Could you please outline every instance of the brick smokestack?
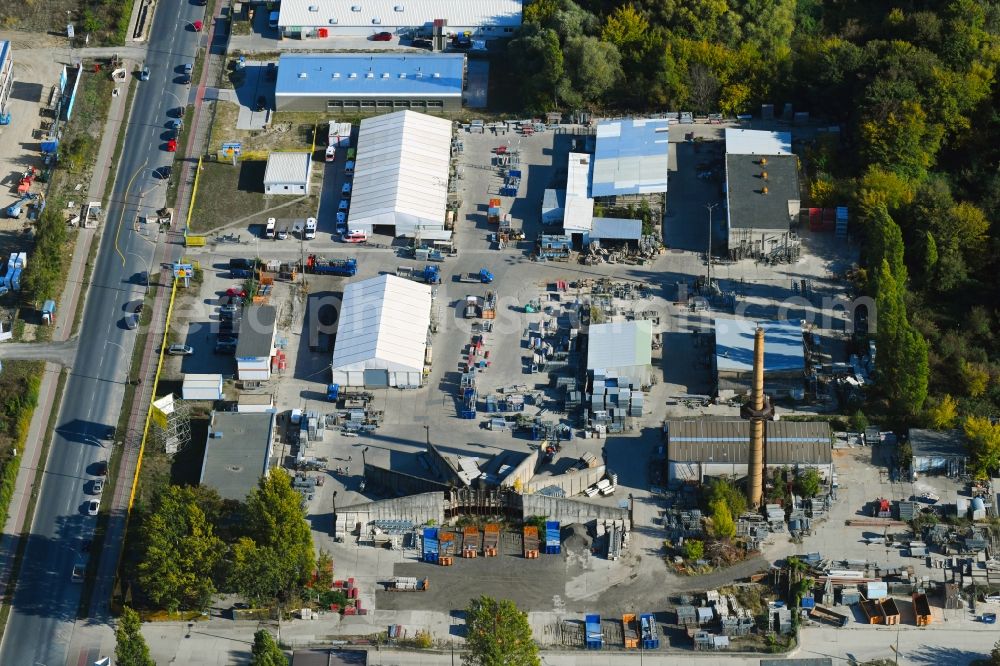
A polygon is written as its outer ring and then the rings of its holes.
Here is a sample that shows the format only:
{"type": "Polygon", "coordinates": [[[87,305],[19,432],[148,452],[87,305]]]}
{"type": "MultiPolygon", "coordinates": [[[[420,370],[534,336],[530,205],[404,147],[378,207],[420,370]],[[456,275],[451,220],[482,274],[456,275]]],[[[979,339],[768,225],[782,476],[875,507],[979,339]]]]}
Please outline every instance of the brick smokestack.
{"type": "Polygon", "coordinates": [[[751,421],[747,492],[748,503],[753,510],[759,509],[763,503],[765,421],[773,417],[773,409],[764,392],[764,330],[759,326],[755,332],[753,376],[753,382],[750,402],[742,409],[742,417],[751,421]]]}

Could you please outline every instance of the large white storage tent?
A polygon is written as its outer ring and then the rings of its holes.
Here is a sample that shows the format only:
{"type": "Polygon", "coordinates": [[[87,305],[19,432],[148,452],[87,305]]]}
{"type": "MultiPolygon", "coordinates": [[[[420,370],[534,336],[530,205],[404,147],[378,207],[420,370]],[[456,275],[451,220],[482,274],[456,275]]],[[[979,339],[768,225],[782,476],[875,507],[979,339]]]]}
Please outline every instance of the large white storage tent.
{"type": "Polygon", "coordinates": [[[382,276],[348,284],[345,289],[332,361],[332,382],[343,386],[390,387],[420,387],[424,364],[432,298],[429,286],[391,275],[382,276]]]}
{"type": "Polygon", "coordinates": [[[396,236],[412,236],[421,229],[443,229],[447,204],[452,125],[450,121],[411,111],[402,111],[363,120],[360,124],[353,190],[348,222],[350,228],[372,233],[374,226],[392,226],[396,236]]]}

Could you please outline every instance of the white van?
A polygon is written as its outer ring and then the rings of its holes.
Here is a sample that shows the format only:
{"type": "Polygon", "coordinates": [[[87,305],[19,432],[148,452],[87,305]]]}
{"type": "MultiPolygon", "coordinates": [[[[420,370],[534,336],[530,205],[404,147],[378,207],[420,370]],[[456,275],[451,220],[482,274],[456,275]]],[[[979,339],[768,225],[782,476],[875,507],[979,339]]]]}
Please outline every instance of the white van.
{"type": "Polygon", "coordinates": [[[271,239],[275,238],[276,224],[276,218],[268,218],[267,221],[264,234],[265,238],[271,239]]]}
{"type": "Polygon", "coordinates": [[[345,175],[349,176],[353,176],[354,172],[354,168],[355,164],[353,160],[346,162],[345,167],[345,175]]]}
{"type": "Polygon", "coordinates": [[[307,218],[305,223],[304,236],[303,236],[305,240],[311,240],[315,238],[316,234],[317,226],[317,222],[316,218],[307,218]]]}

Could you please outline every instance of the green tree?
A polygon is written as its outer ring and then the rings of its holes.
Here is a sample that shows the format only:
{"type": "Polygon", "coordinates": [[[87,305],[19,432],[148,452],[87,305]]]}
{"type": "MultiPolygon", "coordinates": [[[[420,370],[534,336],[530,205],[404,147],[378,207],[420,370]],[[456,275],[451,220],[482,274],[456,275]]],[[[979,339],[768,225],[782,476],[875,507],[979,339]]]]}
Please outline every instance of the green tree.
{"type": "Polygon", "coordinates": [[[260,547],[249,537],[242,537],[232,547],[229,580],[230,587],[252,604],[266,604],[283,600],[299,582],[298,572],[294,570],[290,563],[282,558],[280,552],[268,547],[260,547]]]}
{"type": "Polygon", "coordinates": [[[151,658],[149,649],[141,632],[141,623],[138,613],[126,605],[122,611],[116,631],[115,661],[118,666],[156,666],[155,661],[151,658]]]}
{"type": "Polygon", "coordinates": [[[957,417],[957,404],[953,397],[949,394],[945,394],[940,399],[935,401],[928,409],[928,422],[931,427],[937,429],[944,429],[951,428],[954,424],[957,417]]]}
{"type": "Polygon", "coordinates": [[[707,503],[710,507],[714,502],[722,502],[728,507],[732,516],[737,517],[745,513],[747,509],[746,498],[744,494],[733,482],[728,479],[720,477],[717,477],[710,480],[707,485],[708,495],[707,503]]]}
{"type": "Polygon", "coordinates": [[[940,126],[928,120],[927,114],[919,102],[903,101],[896,110],[890,111],[883,117],[871,117],[861,125],[862,151],[869,163],[881,166],[909,178],[919,179],[925,176],[929,167],[934,163],[944,133],[940,126]]]}
{"type": "Polygon", "coordinates": [[[603,28],[601,37],[603,41],[613,44],[620,49],[631,49],[642,43],[645,35],[649,28],[649,23],[633,5],[629,4],[617,7],[607,18],[603,28]]]}
{"type": "Polygon", "coordinates": [[[155,498],[152,511],[143,522],[141,531],[142,559],[138,566],[138,582],[150,599],[170,611],[181,609],[203,609],[216,591],[213,581],[213,574],[225,551],[224,543],[213,534],[213,529],[197,502],[196,494],[189,487],[169,486],[155,498]]]}
{"type": "Polygon", "coordinates": [[[268,631],[261,629],[254,633],[254,640],[251,653],[251,666],[288,666],[288,660],[283,652],[275,640],[268,631]]]}
{"type": "Polygon", "coordinates": [[[898,282],[890,269],[888,260],[883,258],[880,269],[876,271],[877,338],[879,353],[878,374],[878,388],[887,399],[894,412],[905,416],[920,413],[927,396],[930,370],[927,345],[921,334],[911,327],[907,317],[902,285],[898,282]]]}
{"type": "Polygon", "coordinates": [[[969,416],[963,422],[963,428],[968,444],[971,462],[970,467],[977,479],[988,479],[1000,466],[1000,425],[995,425],[987,417],[969,416]]]}
{"type": "Polygon", "coordinates": [[[858,409],[850,417],[849,422],[849,426],[852,432],[863,432],[869,426],[869,420],[862,410],[858,409]]]}
{"type": "Polygon", "coordinates": [[[539,666],[538,648],[532,637],[531,629],[526,615],[510,600],[496,600],[485,595],[471,601],[465,612],[467,629],[466,642],[468,650],[463,656],[463,663],[467,666],[539,666]]]}
{"type": "Polygon", "coordinates": [[[525,24],[516,37],[510,41],[507,47],[508,60],[513,71],[518,72],[518,87],[523,97],[524,106],[533,111],[546,111],[554,107],[557,102],[556,96],[564,75],[564,67],[563,54],[557,33],[552,29],[540,27],[536,24],[525,24]]]}
{"type": "Polygon", "coordinates": [[[920,259],[920,281],[924,286],[932,284],[935,276],[938,263],[938,255],[937,244],[933,235],[930,231],[925,231],[922,237],[918,248],[920,259]]]}
{"type": "Polygon", "coordinates": [[[712,525],[712,532],[715,537],[721,539],[727,539],[731,538],[735,535],[736,529],[735,522],[730,508],[724,501],[716,500],[711,503],[710,506],[712,525]]]}
{"type": "Polygon", "coordinates": [[[967,394],[972,397],[978,397],[984,394],[989,384],[990,377],[988,369],[982,365],[977,363],[971,363],[963,359],[960,364],[959,371],[967,394]]]}
{"type": "Polygon", "coordinates": [[[282,468],[273,470],[259,481],[258,487],[251,492],[246,502],[246,532],[259,548],[273,550],[288,565],[289,583],[305,583],[315,566],[315,556],[311,530],[301,503],[301,496],[291,485],[291,478],[282,468]]]}
{"type": "Polygon", "coordinates": [[[685,559],[691,562],[694,562],[703,558],[704,556],[704,542],[696,539],[685,539],[683,546],[685,559]]]}
{"type": "Polygon", "coordinates": [[[991,666],[1000,666],[1000,639],[994,645],[990,655],[990,660],[991,666]]]}
{"type": "Polygon", "coordinates": [[[858,182],[858,204],[866,215],[883,205],[889,212],[893,212],[912,203],[915,195],[913,186],[908,179],[895,172],[880,167],[872,164],[858,182]]]}
{"type": "Polygon", "coordinates": [[[567,40],[564,49],[564,62],[567,76],[560,87],[559,96],[562,101],[574,107],[596,104],[617,84],[622,75],[621,60],[618,50],[614,45],[589,36],[573,36],[567,40]]]}
{"type": "MultiPolygon", "coordinates": [[[[866,249],[868,253],[870,266],[878,267],[883,260],[887,261],[889,270],[900,287],[905,287],[908,276],[907,270],[904,260],[904,244],[901,229],[889,214],[886,206],[880,205],[871,211],[867,232],[868,245],[866,249]]],[[[878,291],[877,272],[873,287],[878,291]]]]}
{"type": "Polygon", "coordinates": [[[808,468],[798,475],[795,482],[797,493],[801,496],[807,498],[815,497],[820,491],[822,484],[822,480],[821,476],[817,470],[813,468],[808,468]]]}

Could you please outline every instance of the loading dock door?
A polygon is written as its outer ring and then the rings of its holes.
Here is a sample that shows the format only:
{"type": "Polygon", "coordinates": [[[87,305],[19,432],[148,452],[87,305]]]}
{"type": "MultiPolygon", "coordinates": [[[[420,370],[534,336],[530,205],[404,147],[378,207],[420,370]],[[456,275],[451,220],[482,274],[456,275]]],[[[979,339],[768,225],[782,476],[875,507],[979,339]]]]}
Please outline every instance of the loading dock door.
{"type": "Polygon", "coordinates": [[[364,384],[366,388],[387,388],[389,385],[389,380],[388,371],[383,369],[366,369],[364,372],[364,384]]]}

